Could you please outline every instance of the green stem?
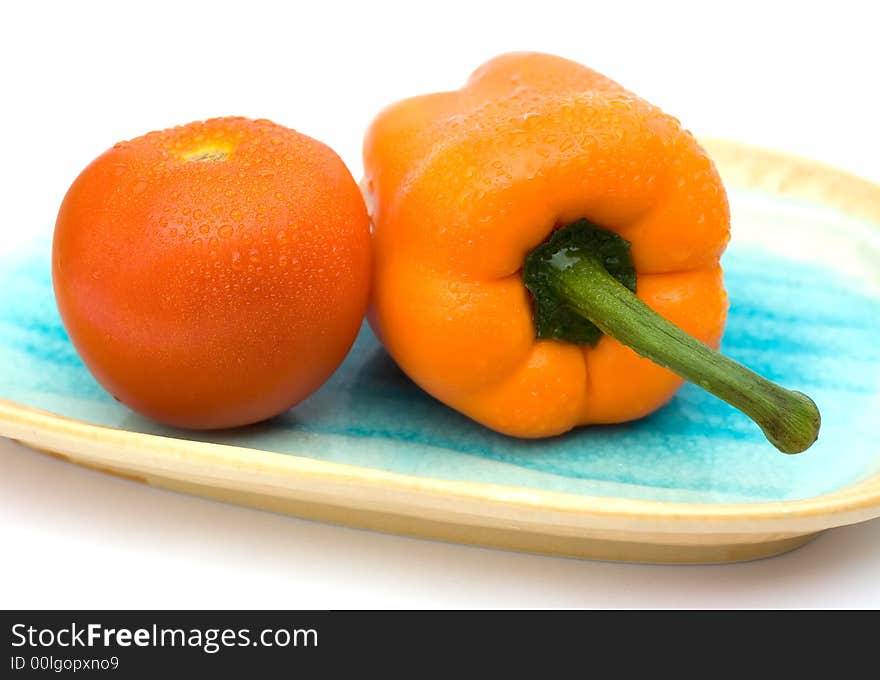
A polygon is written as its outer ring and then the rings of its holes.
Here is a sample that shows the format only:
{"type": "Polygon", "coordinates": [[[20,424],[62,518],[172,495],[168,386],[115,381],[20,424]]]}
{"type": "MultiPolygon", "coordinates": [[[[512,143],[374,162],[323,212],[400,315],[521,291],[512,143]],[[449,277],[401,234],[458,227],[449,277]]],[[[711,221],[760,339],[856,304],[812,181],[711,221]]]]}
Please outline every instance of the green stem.
{"type": "Polygon", "coordinates": [[[603,332],[635,350],[639,354],[691,381],[743,412],[759,425],[770,442],[782,452],[796,453],[806,450],[816,441],[820,425],[820,414],[814,402],[802,393],[786,389],[767,380],[745,367],[713,350],[652,310],[608,272],[599,257],[581,252],[565,251],[545,271],[549,282],[557,296],[566,302],[567,306],[594,324],[603,332]]]}

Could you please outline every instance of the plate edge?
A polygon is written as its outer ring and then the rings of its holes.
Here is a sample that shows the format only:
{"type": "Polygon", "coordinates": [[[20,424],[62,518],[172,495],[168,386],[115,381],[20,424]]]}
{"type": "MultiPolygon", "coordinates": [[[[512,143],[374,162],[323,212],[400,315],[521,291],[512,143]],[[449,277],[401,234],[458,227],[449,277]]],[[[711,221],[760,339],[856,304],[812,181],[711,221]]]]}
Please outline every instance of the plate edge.
{"type": "Polygon", "coordinates": [[[570,535],[600,531],[630,534],[649,532],[659,535],[713,534],[776,536],[808,533],[880,517],[880,474],[831,493],[807,499],[759,503],[719,504],[678,503],[579,495],[520,487],[434,479],[317,460],[301,456],[134,432],[86,423],[0,400],[0,434],[74,462],[149,483],[150,477],[259,494],[268,497],[306,500],[414,517],[570,535]]]}

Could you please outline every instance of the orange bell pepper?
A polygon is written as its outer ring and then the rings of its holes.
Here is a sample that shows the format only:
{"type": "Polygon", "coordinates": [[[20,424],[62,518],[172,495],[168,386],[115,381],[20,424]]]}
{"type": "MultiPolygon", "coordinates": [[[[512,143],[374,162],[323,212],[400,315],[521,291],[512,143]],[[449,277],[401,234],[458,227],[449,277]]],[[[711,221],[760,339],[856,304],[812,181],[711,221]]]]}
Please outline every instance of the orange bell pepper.
{"type": "Polygon", "coordinates": [[[365,139],[365,189],[374,225],[374,269],[371,323],[378,337],[404,372],[434,397],[490,428],[519,437],[549,437],[583,424],[621,422],[643,417],[668,402],[686,377],[748,413],[777,447],[790,453],[806,449],[817,437],[820,415],[809,397],[772,384],[717,353],[728,308],[719,259],[729,239],[729,211],[725,190],[710,158],[678,121],[595,71],[556,56],[518,52],[498,57],[479,68],[461,90],[414,97],[389,106],[375,119],[365,139]]]}

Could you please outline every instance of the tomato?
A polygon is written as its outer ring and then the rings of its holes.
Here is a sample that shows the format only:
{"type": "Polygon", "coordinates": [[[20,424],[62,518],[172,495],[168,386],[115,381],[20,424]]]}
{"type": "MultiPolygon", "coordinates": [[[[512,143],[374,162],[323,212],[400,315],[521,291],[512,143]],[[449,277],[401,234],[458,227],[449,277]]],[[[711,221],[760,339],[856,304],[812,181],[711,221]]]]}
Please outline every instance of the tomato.
{"type": "Polygon", "coordinates": [[[59,210],[53,242],[53,285],[63,323],[83,361],[101,385],[130,408],[153,419],[185,428],[221,428],[253,423],[287,410],[317,389],[344,359],[358,332],[367,303],[370,274],[369,219],[359,189],[341,159],[323,143],[268,121],[224,117],[156,132],[114,146],[91,163],[72,184],[59,210]]]}

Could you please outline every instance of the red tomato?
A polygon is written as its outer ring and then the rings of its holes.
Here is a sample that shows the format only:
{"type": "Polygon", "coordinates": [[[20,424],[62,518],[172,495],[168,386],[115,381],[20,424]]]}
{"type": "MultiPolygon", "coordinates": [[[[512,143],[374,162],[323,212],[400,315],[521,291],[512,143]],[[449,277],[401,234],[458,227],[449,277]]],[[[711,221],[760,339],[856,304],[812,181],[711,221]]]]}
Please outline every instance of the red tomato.
{"type": "Polygon", "coordinates": [[[73,183],[60,208],[54,235],[53,280],[58,307],[73,344],[96,379],[123,404],[155,420],[186,428],[222,428],[256,422],[284,411],[314,392],[340,364],[358,332],[367,303],[370,274],[369,218],[357,185],[339,157],[323,143],[271,122],[226,117],[152,133],[114,146],[91,163],[73,183]]]}

